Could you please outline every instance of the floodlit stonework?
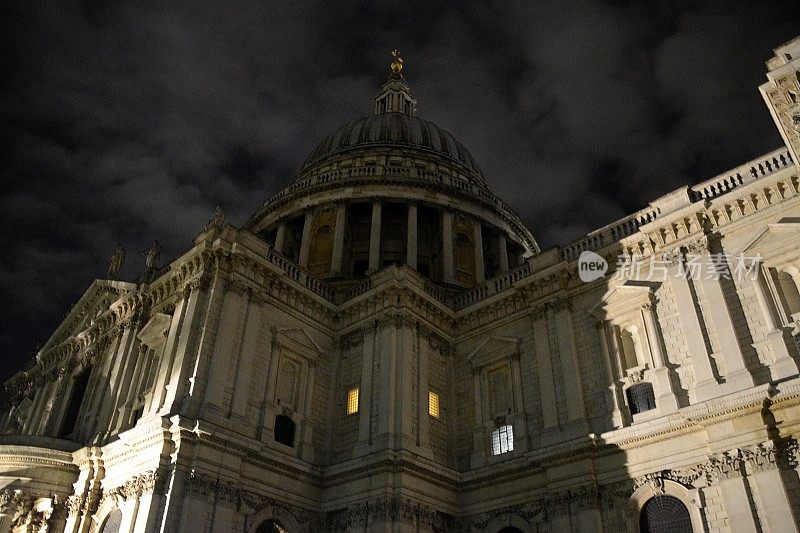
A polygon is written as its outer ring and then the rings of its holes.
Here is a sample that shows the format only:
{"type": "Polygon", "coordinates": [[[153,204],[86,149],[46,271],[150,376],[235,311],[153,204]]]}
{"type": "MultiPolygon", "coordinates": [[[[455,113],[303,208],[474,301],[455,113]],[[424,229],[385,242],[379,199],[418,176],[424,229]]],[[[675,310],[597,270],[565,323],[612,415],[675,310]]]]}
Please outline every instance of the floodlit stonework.
{"type": "Polygon", "coordinates": [[[493,193],[473,157],[450,133],[416,116],[416,103],[402,75],[399,56],[375,101],[374,114],[344,125],[319,144],[293,182],[263,205],[241,229],[229,224],[219,209],[184,254],[162,267],[158,243],[148,252],[146,272],[137,280],[116,280],[125,252],[115,252],[108,278],[95,280],[28,367],[5,383],[10,398],[0,434],[0,531],[134,532],[398,531],[647,531],[670,525],[673,531],[795,531],[800,524],[800,355],[800,185],[796,163],[800,148],[800,39],[776,49],[762,93],[787,145],[706,182],[655,199],[648,207],[565,246],[543,251],[514,212],[493,193]],[[590,259],[587,271],[606,273],[584,283],[579,269],[590,259]]]}

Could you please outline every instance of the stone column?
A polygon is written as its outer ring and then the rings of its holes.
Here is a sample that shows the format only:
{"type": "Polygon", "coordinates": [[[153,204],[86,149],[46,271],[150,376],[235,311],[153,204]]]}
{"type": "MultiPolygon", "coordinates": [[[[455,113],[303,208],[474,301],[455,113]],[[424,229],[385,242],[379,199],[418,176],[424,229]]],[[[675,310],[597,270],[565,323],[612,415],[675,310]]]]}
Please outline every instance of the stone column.
{"type": "Polygon", "coordinates": [[[287,221],[282,219],[278,226],[274,246],[274,250],[279,253],[283,252],[285,241],[285,237],[287,225],[287,221]]]}
{"type": "MultiPolygon", "coordinates": [[[[430,339],[428,333],[423,333],[418,326],[415,330],[417,357],[417,386],[418,390],[417,405],[417,419],[418,423],[417,438],[417,445],[430,451],[430,430],[429,397],[430,386],[429,379],[429,361],[436,351],[431,345],[430,339]]],[[[440,396],[440,417],[442,417],[446,400],[446,396],[443,391],[438,391],[440,396]]]]}
{"type": "Polygon", "coordinates": [[[312,361],[308,364],[305,380],[304,393],[302,404],[302,410],[298,411],[302,414],[299,441],[299,451],[298,458],[304,459],[308,461],[313,460],[314,454],[313,439],[312,412],[312,399],[314,387],[316,370],[316,363],[312,361]]]}
{"type": "Polygon", "coordinates": [[[525,409],[522,387],[523,387],[520,360],[521,355],[518,350],[511,356],[510,363],[510,378],[513,389],[513,406],[514,442],[514,450],[523,451],[528,451],[529,447],[528,440],[528,434],[527,413],[525,409]]]}
{"type": "Polygon", "coordinates": [[[195,367],[192,356],[195,351],[196,339],[200,337],[202,332],[202,323],[204,318],[202,310],[206,304],[208,292],[202,287],[201,283],[192,283],[184,287],[185,306],[183,312],[181,331],[178,341],[172,368],[165,385],[166,393],[162,405],[167,412],[172,408],[173,402],[182,403],[188,395],[192,384],[191,376],[195,367]]]}
{"type": "Polygon", "coordinates": [[[118,410],[121,398],[122,384],[125,383],[123,375],[129,364],[130,358],[138,349],[138,340],[135,336],[140,325],[137,321],[133,321],[125,330],[124,335],[124,340],[121,342],[119,351],[114,357],[116,364],[112,370],[111,378],[109,389],[111,395],[104,407],[104,412],[107,416],[100,417],[107,422],[107,430],[110,431],[115,428],[118,420],[118,410]]]}
{"type": "Polygon", "coordinates": [[[249,300],[241,343],[239,359],[235,371],[233,395],[228,417],[245,423],[247,419],[248,400],[250,393],[250,381],[253,371],[253,364],[260,347],[260,340],[263,324],[264,303],[262,298],[257,298],[255,292],[249,300]]]}
{"type": "Polygon", "coordinates": [[[500,270],[501,272],[505,272],[509,270],[508,254],[507,247],[507,243],[505,235],[506,234],[500,233],[498,237],[498,254],[500,270]]]}
{"type": "MultiPolygon", "coordinates": [[[[190,293],[186,291],[180,300],[176,303],[163,351],[159,363],[158,371],[153,388],[151,402],[146,412],[153,412],[163,408],[170,392],[167,387],[172,379],[177,356],[182,360],[183,354],[178,354],[181,337],[186,335],[186,313],[189,302],[190,293]]],[[[197,297],[195,292],[192,308],[194,309],[197,297]]]]}
{"type": "Polygon", "coordinates": [[[407,245],[406,264],[415,271],[417,267],[418,243],[418,211],[416,203],[408,203],[407,226],[407,245]]]}
{"type": "Polygon", "coordinates": [[[368,273],[372,273],[380,269],[381,229],[381,224],[382,212],[381,208],[382,204],[378,201],[374,201],[372,207],[369,260],[368,273]]]}
{"type": "Polygon", "coordinates": [[[43,391],[41,387],[40,387],[35,390],[33,398],[25,421],[23,425],[22,433],[25,434],[31,433],[30,431],[31,425],[35,424],[35,420],[37,415],[38,405],[42,397],[43,391]]]}
{"type": "Polygon", "coordinates": [[[343,202],[336,205],[336,215],[333,247],[332,252],[330,277],[342,277],[343,264],[344,243],[346,220],[346,206],[343,202]]]}
{"type": "Polygon", "coordinates": [[[541,407],[543,422],[543,430],[558,428],[558,415],[552,368],[550,347],[549,343],[546,312],[541,309],[531,314],[530,318],[533,323],[534,342],[540,393],[541,407]]]}
{"type": "MultiPolygon", "coordinates": [[[[358,443],[354,451],[356,455],[366,454],[372,444],[373,435],[371,429],[372,409],[379,407],[372,405],[373,392],[372,387],[374,375],[373,362],[376,358],[375,350],[379,348],[379,338],[381,326],[376,322],[371,329],[365,330],[361,344],[362,355],[361,366],[361,378],[359,388],[359,428],[358,443]]],[[[342,392],[346,395],[348,387],[342,392]]],[[[349,348],[343,347],[342,352],[349,348]]]]}
{"type": "Polygon", "coordinates": [[[683,336],[689,349],[695,378],[694,388],[690,392],[690,396],[693,396],[692,403],[706,400],[716,396],[718,383],[714,375],[709,356],[703,337],[701,325],[701,318],[696,311],[690,280],[675,266],[669,268],[672,287],[675,297],[675,302],[683,336]]]}
{"type": "MultiPolygon", "coordinates": [[[[738,338],[722,288],[718,279],[711,279],[710,273],[704,268],[697,284],[701,286],[706,298],[708,314],[719,339],[721,356],[725,365],[726,390],[741,390],[754,386],[754,380],[746,367],[742,350],[738,338]]],[[[704,239],[698,243],[702,264],[706,267],[711,267],[711,257],[708,252],[708,242],[704,239]]]]}
{"type": "Polygon", "coordinates": [[[442,231],[442,263],[443,281],[446,283],[455,283],[453,247],[453,213],[445,209],[441,211],[442,221],[441,227],[442,231]]]}
{"type": "Polygon", "coordinates": [[[482,226],[480,220],[476,220],[473,224],[473,235],[475,254],[475,267],[476,283],[480,283],[485,280],[484,257],[483,251],[482,230],[482,226]]]}
{"type": "Polygon", "coordinates": [[[748,494],[749,491],[744,478],[738,476],[734,476],[723,480],[719,483],[732,531],[740,532],[751,531],[760,531],[756,527],[753,511],[748,494]]]}
{"type": "Polygon", "coordinates": [[[754,464],[751,459],[747,465],[749,484],[754,485],[759,497],[758,506],[766,518],[767,525],[770,531],[797,531],[799,525],[795,516],[798,507],[793,507],[793,494],[797,493],[790,488],[792,483],[791,478],[797,475],[791,470],[782,471],[774,464],[760,465],[754,464]]]}
{"type": "Polygon", "coordinates": [[[581,381],[580,370],[577,359],[571,310],[569,300],[562,299],[551,302],[558,335],[558,348],[563,371],[564,386],[569,422],[586,422],[585,411],[581,381]]]}
{"type": "Polygon", "coordinates": [[[758,350],[758,345],[766,343],[772,353],[773,361],[769,364],[771,376],[773,380],[785,378],[797,374],[799,368],[789,352],[793,350],[793,341],[790,331],[781,327],[776,310],[765,287],[765,277],[766,273],[763,268],[759,266],[757,278],[753,280],[747,279],[740,281],[743,286],[742,292],[746,292],[750,288],[755,294],[760,306],[767,330],[762,340],[755,340],[754,345],[758,350]]]}
{"type": "Polygon", "coordinates": [[[210,405],[220,409],[225,407],[224,402],[224,393],[230,358],[240,356],[235,350],[246,314],[246,295],[243,289],[229,282],[224,295],[222,311],[217,328],[214,348],[210,363],[209,377],[205,394],[206,410],[210,405]]]}
{"type": "Polygon", "coordinates": [[[649,301],[641,311],[646,331],[646,337],[649,349],[653,362],[654,390],[657,395],[657,406],[663,414],[676,411],[679,406],[672,382],[669,369],[666,365],[666,359],[663,352],[663,344],[653,303],[649,301]]]}
{"type": "Polygon", "coordinates": [[[314,213],[310,210],[306,212],[303,229],[301,245],[299,257],[299,266],[304,269],[308,267],[311,239],[311,230],[314,218],[314,213]]]}
{"type": "Polygon", "coordinates": [[[609,349],[609,336],[608,326],[605,321],[598,320],[596,324],[597,329],[600,340],[605,366],[609,379],[609,385],[608,387],[611,398],[611,405],[609,406],[612,412],[612,423],[615,428],[621,428],[625,426],[625,418],[621,407],[625,405],[620,384],[620,377],[615,374],[615,365],[609,349]]]}
{"type": "Polygon", "coordinates": [[[489,444],[486,438],[486,433],[485,428],[487,421],[483,411],[482,390],[481,376],[479,370],[473,367],[472,369],[475,412],[477,421],[473,427],[473,445],[472,464],[473,468],[483,464],[484,456],[484,450],[486,450],[489,444]]]}
{"type": "Polygon", "coordinates": [[[122,397],[125,399],[120,408],[120,413],[117,426],[117,430],[127,425],[133,410],[132,408],[141,390],[139,386],[143,373],[143,366],[147,358],[147,346],[140,341],[130,364],[134,367],[133,368],[130,381],[123,383],[123,388],[122,397]]]}

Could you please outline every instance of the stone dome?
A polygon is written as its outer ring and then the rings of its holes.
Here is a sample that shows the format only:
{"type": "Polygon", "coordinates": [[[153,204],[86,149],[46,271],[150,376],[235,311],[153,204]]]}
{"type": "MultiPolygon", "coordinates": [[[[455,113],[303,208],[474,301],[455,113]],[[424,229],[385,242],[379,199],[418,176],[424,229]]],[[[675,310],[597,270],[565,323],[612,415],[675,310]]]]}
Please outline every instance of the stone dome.
{"type": "Polygon", "coordinates": [[[323,139],[305,161],[294,181],[270,198],[247,222],[246,228],[273,246],[275,251],[316,278],[349,285],[389,265],[403,265],[447,289],[456,291],[471,287],[518,266],[540,250],[533,237],[513,210],[492,192],[472,155],[452,134],[429,121],[416,116],[416,103],[395,61],[390,77],[375,96],[374,114],[348,122],[323,139]]]}
{"type": "Polygon", "coordinates": [[[480,184],[485,185],[483,174],[469,151],[452,134],[430,121],[400,112],[387,112],[380,114],[366,116],[350,122],[340,127],[321,141],[304,163],[299,173],[301,177],[314,166],[332,156],[338,156],[354,150],[382,148],[406,148],[427,153],[434,156],[443,158],[464,168],[470,177],[478,180],[480,184]]]}

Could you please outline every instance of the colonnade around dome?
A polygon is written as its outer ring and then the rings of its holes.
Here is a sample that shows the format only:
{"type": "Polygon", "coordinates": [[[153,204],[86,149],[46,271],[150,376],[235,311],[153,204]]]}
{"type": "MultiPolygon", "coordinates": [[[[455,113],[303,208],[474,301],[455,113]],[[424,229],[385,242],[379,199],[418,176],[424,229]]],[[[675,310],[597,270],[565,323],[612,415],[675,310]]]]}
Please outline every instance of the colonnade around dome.
{"type": "Polygon", "coordinates": [[[402,199],[377,199],[371,202],[336,202],[284,218],[261,233],[265,240],[281,253],[317,278],[335,281],[360,279],[389,265],[405,265],[431,280],[452,287],[471,287],[519,265],[524,259],[525,250],[520,244],[507,238],[504,232],[474,217],[435,205],[413,202],[402,199]]]}

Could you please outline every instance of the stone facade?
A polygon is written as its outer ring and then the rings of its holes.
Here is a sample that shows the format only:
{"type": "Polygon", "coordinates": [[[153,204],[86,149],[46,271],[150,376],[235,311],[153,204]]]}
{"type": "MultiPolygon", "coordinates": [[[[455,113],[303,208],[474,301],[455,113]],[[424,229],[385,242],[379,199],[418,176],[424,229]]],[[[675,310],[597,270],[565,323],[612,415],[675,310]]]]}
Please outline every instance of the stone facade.
{"type": "MultiPolygon", "coordinates": [[[[376,100],[375,115],[349,123],[319,145],[293,182],[265,204],[242,228],[231,226],[219,209],[187,251],[167,266],[158,266],[157,242],[138,280],[96,279],[26,370],[6,382],[11,405],[3,415],[0,442],[0,531],[112,532],[413,531],[633,531],[659,524],[658,506],[672,506],[692,531],[793,531],[800,525],[800,355],[800,196],[793,125],[800,39],[777,49],[763,92],[788,146],[710,180],[658,198],[646,208],[563,247],[542,251],[514,212],[492,194],[471,155],[449,133],[419,118],[398,57],[376,100]],[[606,275],[584,282],[580,270],[586,256],[609,264],[606,275]]],[[[116,254],[109,278],[115,278],[123,256],[116,254]]]]}

